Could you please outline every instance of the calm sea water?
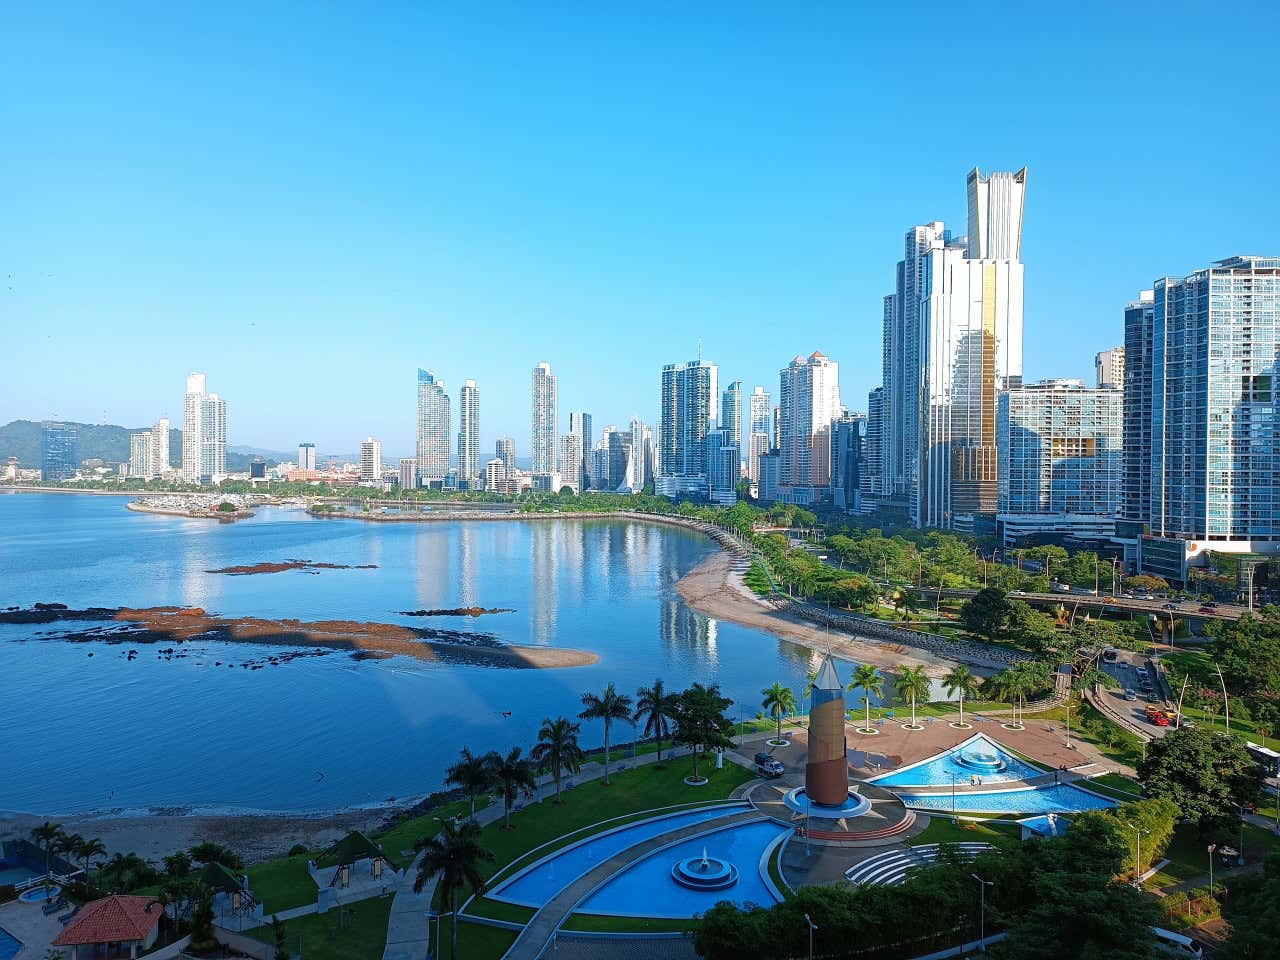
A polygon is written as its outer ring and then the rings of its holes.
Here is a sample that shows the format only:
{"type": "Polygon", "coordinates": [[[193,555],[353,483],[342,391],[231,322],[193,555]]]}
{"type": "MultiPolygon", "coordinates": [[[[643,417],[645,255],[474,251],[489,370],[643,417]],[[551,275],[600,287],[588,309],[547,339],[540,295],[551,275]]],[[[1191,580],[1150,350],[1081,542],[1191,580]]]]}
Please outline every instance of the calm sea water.
{"type": "MultiPolygon", "coordinates": [[[[672,689],[697,681],[718,683],[751,716],[759,709],[760,689],[778,679],[801,691],[815,654],[759,631],[709,619],[684,605],[675,583],[716,548],[705,536],[676,528],[623,521],[457,522],[382,524],[312,519],[300,510],[263,509],[252,519],[228,525],[129,512],[124,498],[0,493],[0,606],[56,600],[72,607],[190,605],[223,615],[383,621],[491,633],[508,642],[594,649],[600,663],[571,669],[519,671],[429,663],[406,658],[357,662],[341,651],[257,670],[226,667],[280,651],[243,645],[197,644],[182,659],[167,660],[145,645],[131,662],[122,646],[41,641],[51,627],[0,626],[0,730],[4,731],[0,809],[55,813],[119,807],[197,805],[279,810],[323,809],[419,795],[439,788],[444,769],[465,744],[477,752],[530,744],[543,716],[577,715],[580,694],[614,681],[627,694],[661,676],[672,689]],[[333,570],[233,577],[205,572],[215,567],[290,559],[378,566],[372,570],[333,570]],[[514,612],[477,618],[405,618],[396,611],[474,606],[514,608],[514,612]]],[[[599,724],[585,724],[585,740],[595,745],[603,737],[599,724]]]]}

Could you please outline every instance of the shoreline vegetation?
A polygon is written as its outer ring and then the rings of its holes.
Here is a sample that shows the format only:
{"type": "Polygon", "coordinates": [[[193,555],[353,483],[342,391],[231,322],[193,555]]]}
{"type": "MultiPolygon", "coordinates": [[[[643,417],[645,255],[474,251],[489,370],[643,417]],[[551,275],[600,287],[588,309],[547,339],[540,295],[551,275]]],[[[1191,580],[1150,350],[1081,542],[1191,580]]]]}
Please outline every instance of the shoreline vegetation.
{"type": "Polygon", "coordinates": [[[166,495],[161,497],[146,497],[126,503],[126,509],[134,512],[199,519],[212,519],[221,522],[231,522],[252,517],[254,513],[249,502],[238,496],[223,497],[218,495],[199,497],[166,495]]]}
{"type": "Polygon", "coordinates": [[[598,654],[584,650],[507,645],[490,635],[362,621],[307,621],[245,617],[218,617],[199,608],[157,607],[141,609],[120,608],[69,609],[60,604],[38,604],[33,607],[0,610],[0,624],[48,624],[64,622],[95,623],[99,625],[39,639],[69,642],[105,642],[113,645],[171,643],[202,641],[351,651],[356,658],[365,659],[403,655],[423,660],[514,669],[548,669],[589,665],[599,661],[598,654]]]}

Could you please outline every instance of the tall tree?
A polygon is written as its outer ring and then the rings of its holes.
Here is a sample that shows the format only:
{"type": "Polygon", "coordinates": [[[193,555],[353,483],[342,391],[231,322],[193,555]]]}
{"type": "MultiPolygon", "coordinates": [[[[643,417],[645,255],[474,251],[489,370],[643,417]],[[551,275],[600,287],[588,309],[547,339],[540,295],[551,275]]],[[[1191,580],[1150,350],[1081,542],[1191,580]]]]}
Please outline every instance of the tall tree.
{"type": "Polygon", "coordinates": [[[481,830],[475,820],[469,820],[458,826],[452,821],[445,821],[440,831],[432,837],[419,840],[416,849],[423,852],[413,886],[414,892],[420,892],[432,878],[438,878],[437,885],[453,919],[451,926],[451,958],[457,959],[457,901],[459,893],[468,888],[475,894],[484,894],[487,884],[481,870],[481,863],[494,861],[494,854],[480,844],[481,830]]]}
{"type": "Polygon", "coordinates": [[[107,849],[101,840],[97,838],[82,839],[74,852],[75,857],[81,862],[85,873],[85,878],[87,883],[90,866],[90,862],[93,858],[107,855],[107,849]]]}
{"type": "Polygon", "coordinates": [[[927,701],[931,690],[931,683],[923,666],[902,666],[895,682],[898,700],[902,703],[910,702],[912,714],[911,726],[918,726],[916,719],[916,708],[918,700],[923,699],[927,701]]]}
{"type": "Polygon", "coordinates": [[[776,721],[776,739],[781,739],[781,723],[784,716],[795,711],[797,706],[794,691],[776,680],[772,685],[761,691],[763,697],[762,706],[776,721]]]}
{"type": "Polygon", "coordinates": [[[693,754],[693,778],[699,780],[698,763],[701,753],[705,750],[732,746],[732,721],[724,714],[734,701],[722,695],[717,684],[706,686],[696,682],[681,694],[676,719],[676,740],[689,746],[693,754]]]}
{"type": "Polygon", "coordinates": [[[628,696],[620,694],[616,691],[614,683],[610,682],[602,694],[587,692],[582,694],[581,699],[584,708],[578,717],[588,720],[602,720],[604,725],[604,752],[605,768],[604,785],[611,785],[610,774],[610,748],[612,723],[616,720],[627,721],[631,719],[632,699],[628,696]]]}
{"type": "Polygon", "coordinates": [[[949,696],[959,696],[959,723],[964,726],[964,705],[966,697],[975,696],[979,685],[979,680],[965,664],[958,664],[949,671],[943,678],[944,686],[949,696]]]}
{"type": "Polygon", "coordinates": [[[57,844],[64,835],[62,828],[57,824],[50,821],[46,821],[29,832],[32,838],[45,855],[45,870],[46,874],[51,872],[51,860],[57,844]]]}
{"type": "Polygon", "coordinates": [[[661,678],[657,678],[650,687],[641,687],[637,692],[635,719],[643,725],[642,733],[645,737],[654,736],[657,744],[657,767],[662,768],[662,739],[671,732],[678,699],[676,694],[668,693],[661,678]]]}
{"type": "Polygon", "coordinates": [[[537,743],[530,752],[531,759],[541,769],[552,773],[556,789],[555,804],[561,804],[561,784],[563,772],[578,773],[585,755],[578,742],[581,725],[563,717],[553,720],[545,717],[539,731],[537,743]]]}
{"type": "Polygon", "coordinates": [[[885,678],[873,664],[860,664],[856,669],[847,689],[862,689],[866,714],[864,731],[872,731],[870,713],[870,696],[882,697],[885,678]]]}
{"type": "Polygon", "coordinates": [[[470,817],[474,820],[476,800],[478,796],[492,787],[494,780],[490,756],[476,756],[468,747],[464,747],[461,752],[460,759],[447,769],[445,781],[447,785],[462,789],[467,795],[470,806],[470,817]]]}
{"type": "Polygon", "coordinates": [[[1166,798],[1178,806],[1183,817],[1196,823],[1201,835],[1234,819],[1237,807],[1254,803],[1260,795],[1264,774],[1240,741],[1223,732],[1185,726],[1149,743],[1145,755],[1138,765],[1138,775],[1148,797],[1166,798]]]}
{"type": "Polygon", "coordinates": [[[504,803],[504,830],[510,830],[510,814],[515,801],[521,796],[530,796],[536,787],[533,765],[529,759],[522,756],[522,748],[514,747],[504,756],[496,752],[489,755],[493,775],[504,803]]]}

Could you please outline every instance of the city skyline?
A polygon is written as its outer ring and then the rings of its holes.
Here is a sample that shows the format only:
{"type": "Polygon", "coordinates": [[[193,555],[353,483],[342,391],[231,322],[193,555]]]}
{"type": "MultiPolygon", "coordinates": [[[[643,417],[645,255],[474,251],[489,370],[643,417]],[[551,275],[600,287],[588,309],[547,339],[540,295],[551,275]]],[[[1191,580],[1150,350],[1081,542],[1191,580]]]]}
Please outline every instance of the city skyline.
{"type": "Polygon", "coordinates": [[[560,408],[592,410],[598,423],[658,420],[649,371],[704,348],[731,379],[772,388],[779,362],[817,346],[842,362],[841,394],[855,410],[878,381],[880,302],[906,226],[933,218],[959,225],[968,214],[956,180],[968,169],[1032,169],[1035,193],[1024,224],[1026,379],[1091,378],[1093,355],[1121,342],[1114,307],[1163,274],[1185,275],[1222,256],[1265,253],[1280,200],[1264,184],[1275,131],[1261,128],[1259,150],[1223,152],[1204,139],[1143,158],[1141,167],[1100,166],[1104,148],[1134,142],[1161,111],[1210,109],[1220,122],[1249,121],[1251,107],[1218,95],[1223,88],[1264,88],[1266,25],[1216,44],[1222,23],[1193,38],[1171,18],[1108,9],[1104,29],[1085,12],[1070,24],[1026,10],[990,26],[957,10],[935,9],[908,28],[888,12],[839,12],[804,23],[745,8],[727,33],[711,15],[682,10],[666,32],[637,31],[639,16],[531,23],[499,16],[489,29],[423,10],[400,17],[320,11],[301,24],[278,13],[260,16],[250,43],[233,12],[177,10],[137,19],[126,34],[106,12],[87,7],[73,27],[40,9],[5,10],[6,35],[27,37],[0,65],[22,136],[0,162],[12,187],[0,254],[7,266],[0,308],[13,348],[1,363],[0,421],[58,419],[141,427],[162,414],[181,419],[173,378],[204,369],[233,407],[230,444],[289,450],[300,436],[347,454],[367,435],[382,437],[389,453],[411,453],[414,422],[403,384],[415,367],[434,368],[449,385],[474,377],[485,398],[480,447],[507,431],[527,456],[522,383],[532,363],[548,359],[562,380],[560,408]],[[974,124],[970,107],[929,110],[930,150],[897,149],[900,117],[924,114],[925,93],[900,78],[903,59],[932,42],[945,58],[981,37],[996,48],[985,83],[1004,99],[992,123],[974,124]],[[358,45],[357,72],[332,70],[336,37],[358,45]],[[1195,188],[1211,215],[1194,217],[1168,196],[1195,188]],[[288,368],[293,389],[254,399],[288,368]],[[781,73],[758,69],[758,49],[770,49],[781,73]],[[1073,96],[1064,104],[1060,77],[1073,76],[1073,96]]]}

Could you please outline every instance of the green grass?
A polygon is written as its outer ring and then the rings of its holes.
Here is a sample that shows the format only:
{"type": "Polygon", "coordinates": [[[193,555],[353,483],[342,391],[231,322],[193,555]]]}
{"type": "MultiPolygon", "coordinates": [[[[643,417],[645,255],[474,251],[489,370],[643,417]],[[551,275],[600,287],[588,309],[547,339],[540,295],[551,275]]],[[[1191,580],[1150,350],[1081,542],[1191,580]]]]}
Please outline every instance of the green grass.
{"type": "Polygon", "coordinates": [[[536,912],[534,908],[481,897],[472,900],[465,910],[465,914],[524,924],[530,920],[536,912]]]}
{"type": "MultiPolygon", "coordinates": [[[[468,922],[464,919],[458,926],[458,957],[462,960],[499,960],[508,950],[518,935],[517,931],[494,927],[482,923],[468,922]]],[[[452,918],[446,916],[440,922],[441,956],[450,956],[450,939],[452,935],[452,918]]],[[[436,930],[432,927],[433,941],[436,930]]],[[[310,956],[305,960],[313,960],[310,956]]]]}
{"type": "Polygon", "coordinates": [[[575,913],[568,918],[562,928],[567,930],[620,933],[629,932],[653,933],[662,932],[685,932],[693,929],[695,922],[690,919],[652,918],[643,918],[575,913]]]}
{"type": "MultiPolygon", "coordinates": [[[[308,960],[380,960],[384,951],[392,897],[388,896],[359,901],[345,909],[346,927],[340,927],[338,910],[296,918],[286,922],[286,942],[291,953],[304,956],[308,960]]],[[[274,944],[272,927],[268,924],[246,931],[246,935],[265,943],[274,944]]]]}
{"type": "MultiPolygon", "coordinates": [[[[458,815],[467,815],[470,809],[469,801],[461,800],[445,804],[423,816],[403,819],[385,832],[372,836],[375,841],[381,843],[384,854],[398,868],[402,868],[414,860],[413,846],[419,838],[435,836],[441,826],[434,818],[448,819],[458,815]]],[[[487,806],[490,800],[487,796],[477,797],[476,806],[477,812],[487,806]]]]}
{"type": "Polygon", "coordinates": [[[1107,773],[1091,779],[1088,783],[1096,786],[1100,784],[1118,791],[1141,796],[1145,793],[1142,785],[1134,779],[1117,773],[1107,773]]]}
{"type": "Polygon", "coordinates": [[[311,854],[299,854],[253,865],[247,869],[251,890],[263,905],[264,913],[268,917],[274,913],[314,903],[318,893],[317,887],[307,870],[307,860],[311,854]]]}
{"type": "Polygon", "coordinates": [[[781,858],[785,843],[779,843],[774,849],[770,855],[767,867],[771,879],[778,892],[785,898],[789,899],[794,896],[792,889],[786,882],[781,871],[781,858]]]}
{"type": "Polygon", "coordinates": [[[988,823],[957,822],[941,817],[933,817],[925,830],[908,840],[907,844],[911,846],[938,843],[983,842],[998,843],[1012,839],[1013,835],[1008,829],[998,829],[988,823]]]}
{"type": "MultiPolygon", "coordinates": [[[[1227,828],[1219,835],[1200,837],[1195,826],[1179,825],[1175,830],[1173,838],[1161,857],[1171,860],[1169,864],[1147,881],[1147,888],[1161,888],[1201,877],[1207,882],[1209,868],[1207,845],[1216,842],[1238,847],[1240,832],[1238,827],[1227,828]]],[[[1280,839],[1272,832],[1247,823],[1244,828],[1244,850],[1247,858],[1252,862],[1265,852],[1280,850],[1280,839]]],[[[1220,868],[1220,861],[1215,861],[1215,875],[1230,876],[1230,868],[1220,868]]]]}

